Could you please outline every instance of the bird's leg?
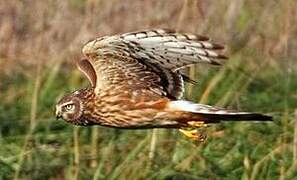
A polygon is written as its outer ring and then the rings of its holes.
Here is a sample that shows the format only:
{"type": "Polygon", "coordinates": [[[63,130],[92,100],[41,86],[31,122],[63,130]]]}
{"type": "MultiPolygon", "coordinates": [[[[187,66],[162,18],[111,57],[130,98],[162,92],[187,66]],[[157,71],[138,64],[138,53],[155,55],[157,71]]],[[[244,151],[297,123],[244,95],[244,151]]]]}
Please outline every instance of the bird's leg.
{"type": "Polygon", "coordinates": [[[206,133],[202,130],[207,127],[207,124],[202,121],[191,121],[187,123],[190,125],[190,129],[180,129],[178,130],[186,136],[192,139],[197,140],[201,142],[203,142],[206,138],[206,133]]]}

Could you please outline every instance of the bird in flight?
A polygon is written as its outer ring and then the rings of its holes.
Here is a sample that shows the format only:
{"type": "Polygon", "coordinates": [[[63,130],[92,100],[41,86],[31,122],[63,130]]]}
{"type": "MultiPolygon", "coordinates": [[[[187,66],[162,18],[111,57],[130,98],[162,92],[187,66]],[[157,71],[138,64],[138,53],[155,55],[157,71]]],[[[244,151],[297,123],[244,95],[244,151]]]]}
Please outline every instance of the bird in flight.
{"type": "Polygon", "coordinates": [[[202,104],[198,104],[182,99],[184,88],[184,82],[195,82],[179,71],[184,67],[200,63],[216,65],[221,65],[226,61],[227,57],[218,52],[224,48],[222,45],[212,43],[207,37],[191,34],[162,29],[148,30],[103,37],[92,40],[85,44],[82,50],[85,58],[77,62],[78,69],[86,75],[92,86],[75,91],[70,94],[64,96],[56,105],[56,117],[64,119],[68,123],[85,126],[94,125],[99,125],[118,128],[135,129],[158,128],[174,128],[179,129],[182,133],[191,138],[199,138],[200,136],[197,129],[201,128],[213,123],[218,123],[222,121],[269,121],[273,118],[267,115],[256,113],[234,111],[202,104]]]}

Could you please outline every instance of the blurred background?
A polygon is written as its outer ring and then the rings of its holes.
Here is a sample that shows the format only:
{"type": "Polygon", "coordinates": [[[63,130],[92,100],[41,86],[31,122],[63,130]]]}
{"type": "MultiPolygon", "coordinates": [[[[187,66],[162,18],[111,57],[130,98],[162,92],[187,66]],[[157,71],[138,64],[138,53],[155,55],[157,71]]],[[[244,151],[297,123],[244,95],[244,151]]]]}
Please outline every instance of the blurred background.
{"type": "Polygon", "coordinates": [[[297,179],[297,60],[297,2],[293,0],[278,1],[274,0],[171,0],[67,0],[63,1],[55,0],[13,0],[7,1],[1,0],[0,6],[0,179],[222,179],[297,179]],[[101,127],[75,127],[62,121],[55,120],[54,114],[55,104],[60,97],[66,93],[89,85],[87,79],[75,68],[75,61],[82,58],[81,47],[89,40],[95,37],[151,28],[168,28],[183,32],[187,32],[209,36],[217,43],[226,44],[226,52],[230,59],[226,65],[218,68],[207,65],[199,65],[187,70],[191,77],[199,82],[195,85],[187,85],[185,98],[194,101],[228,108],[266,113],[274,116],[274,122],[264,123],[221,123],[207,128],[208,137],[204,143],[198,143],[187,139],[176,130],[118,130],[101,127]]]}

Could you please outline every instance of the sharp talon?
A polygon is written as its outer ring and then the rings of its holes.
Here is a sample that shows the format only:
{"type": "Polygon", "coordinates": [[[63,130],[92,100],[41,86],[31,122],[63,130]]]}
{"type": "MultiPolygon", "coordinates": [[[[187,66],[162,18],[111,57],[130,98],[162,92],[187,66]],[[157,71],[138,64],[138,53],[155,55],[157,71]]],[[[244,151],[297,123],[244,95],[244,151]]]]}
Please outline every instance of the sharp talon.
{"type": "Polygon", "coordinates": [[[204,121],[191,121],[187,122],[190,127],[189,128],[191,129],[187,130],[183,129],[180,129],[178,130],[186,136],[192,139],[197,140],[201,142],[205,141],[206,137],[206,133],[203,131],[198,130],[201,128],[202,128],[202,129],[208,126],[204,121]]]}
{"type": "Polygon", "coordinates": [[[190,138],[197,139],[199,137],[197,131],[198,130],[188,130],[180,129],[178,130],[186,136],[190,138]]]}
{"type": "Polygon", "coordinates": [[[196,129],[192,130],[188,130],[180,129],[178,130],[186,136],[194,140],[197,140],[201,142],[205,141],[206,138],[206,134],[204,133],[197,132],[199,131],[196,129]]]}

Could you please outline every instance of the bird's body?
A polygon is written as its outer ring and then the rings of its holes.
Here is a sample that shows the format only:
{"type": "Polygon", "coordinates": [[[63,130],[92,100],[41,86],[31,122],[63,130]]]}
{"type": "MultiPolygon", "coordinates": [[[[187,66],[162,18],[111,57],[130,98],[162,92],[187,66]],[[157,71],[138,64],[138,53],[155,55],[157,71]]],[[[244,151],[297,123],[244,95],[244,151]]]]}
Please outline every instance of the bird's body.
{"type": "Polygon", "coordinates": [[[84,59],[78,62],[79,69],[87,76],[91,83],[92,87],[76,91],[62,98],[56,107],[57,116],[61,116],[68,122],[79,125],[100,125],[121,128],[177,128],[198,127],[200,123],[216,123],[222,120],[271,120],[271,117],[255,113],[241,112],[232,111],[200,104],[195,104],[181,99],[184,89],[183,85],[185,81],[194,82],[179,71],[183,67],[198,63],[207,63],[217,65],[223,64],[226,57],[216,52],[224,47],[210,42],[208,38],[201,36],[171,31],[170,30],[156,30],[144,31],[119,35],[102,37],[88,42],[83,48],[83,52],[87,59],[84,59]]]}

